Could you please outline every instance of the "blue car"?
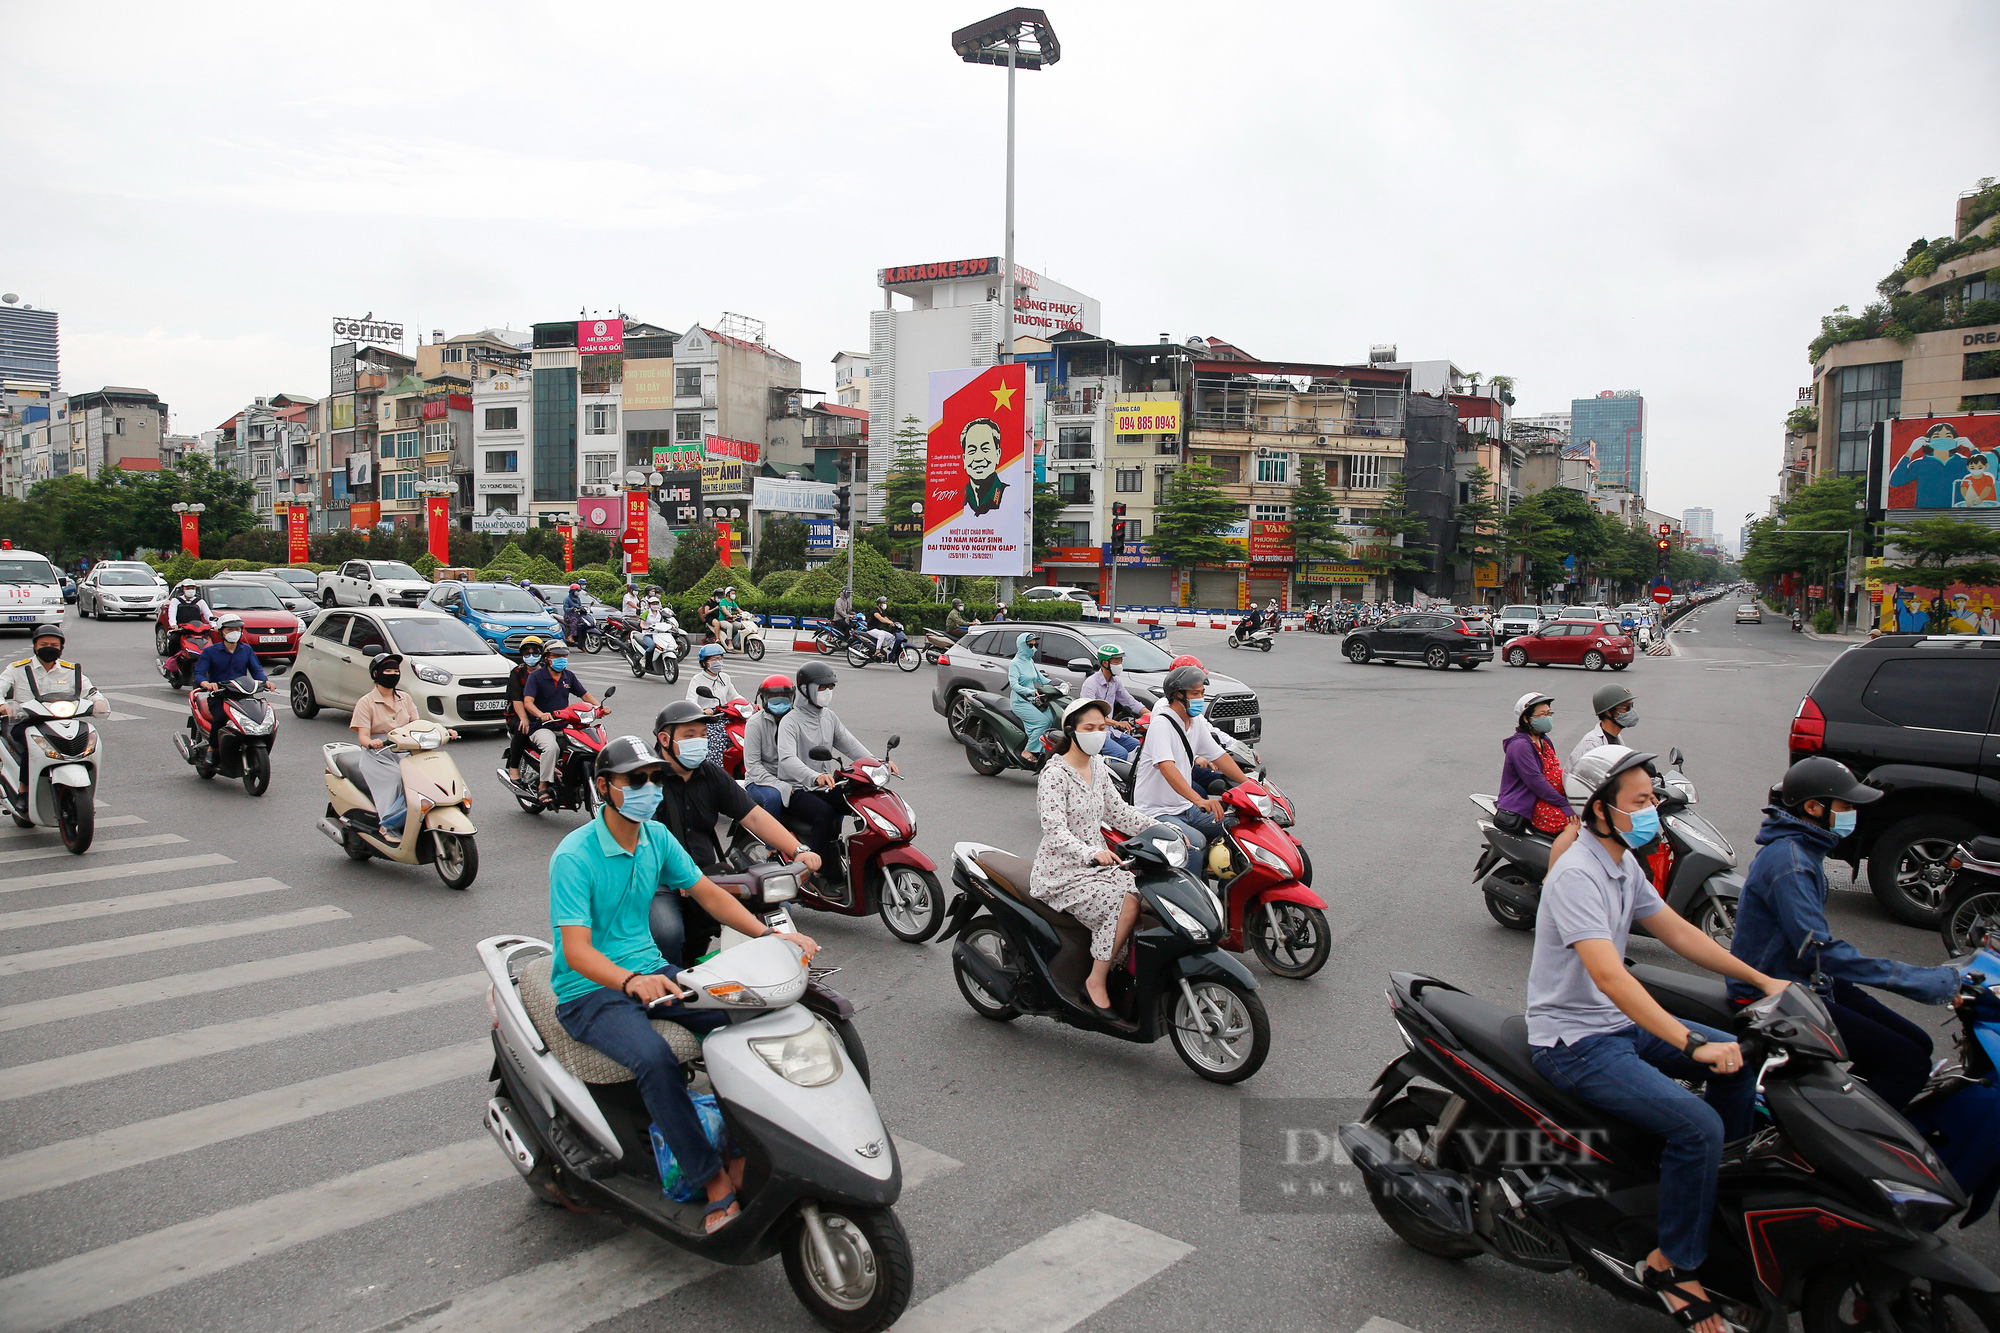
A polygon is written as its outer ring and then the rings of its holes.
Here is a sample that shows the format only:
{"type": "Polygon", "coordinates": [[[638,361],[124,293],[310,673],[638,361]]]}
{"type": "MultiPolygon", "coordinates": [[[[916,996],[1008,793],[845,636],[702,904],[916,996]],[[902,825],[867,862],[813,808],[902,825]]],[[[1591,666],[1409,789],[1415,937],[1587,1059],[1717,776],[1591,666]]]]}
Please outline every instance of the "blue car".
{"type": "Polygon", "coordinates": [[[518,657],[521,641],[531,634],[548,638],[561,637],[559,622],[533,593],[509,583],[445,581],[433,586],[423,605],[450,614],[468,626],[501,653],[518,657]]]}

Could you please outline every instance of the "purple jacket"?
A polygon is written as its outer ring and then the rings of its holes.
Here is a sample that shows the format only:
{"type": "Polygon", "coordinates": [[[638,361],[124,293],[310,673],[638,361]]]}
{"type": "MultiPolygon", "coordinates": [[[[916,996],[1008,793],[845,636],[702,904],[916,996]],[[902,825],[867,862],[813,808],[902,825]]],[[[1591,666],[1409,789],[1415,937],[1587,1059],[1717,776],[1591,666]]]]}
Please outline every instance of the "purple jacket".
{"type": "Polygon", "coordinates": [[[1503,741],[1504,764],[1499,794],[1496,799],[1497,807],[1528,818],[1532,816],[1537,800],[1565,809],[1569,807],[1568,797],[1546,779],[1533,736],[1517,731],[1503,741]]]}

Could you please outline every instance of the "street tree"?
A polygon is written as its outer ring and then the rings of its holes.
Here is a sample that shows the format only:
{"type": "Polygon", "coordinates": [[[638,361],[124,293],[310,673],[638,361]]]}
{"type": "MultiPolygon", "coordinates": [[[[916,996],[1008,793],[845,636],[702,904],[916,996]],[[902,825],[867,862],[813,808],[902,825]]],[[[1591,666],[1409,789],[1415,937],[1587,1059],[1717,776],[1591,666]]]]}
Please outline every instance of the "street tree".
{"type": "Polygon", "coordinates": [[[1239,521],[1238,505],[1220,489],[1221,474],[1207,463],[1196,461],[1181,466],[1167,477],[1160,505],[1156,508],[1154,532],[1149,547],[1164,562],[1185,574],[1198,565],[1225,562],[1235,557],[1235,548],[1220,535],[1239,521]]]}
{"type": "Polygon", "coordinates": [[[1509,563],[1519,561],[1521,566],[1522,596],[1531,589],[1539,602],[1547,585],[1562,579],[1560,563],[1563,554],[1558,544],[1557,529],[1540,502],[1541,495],[1527,496],[1512,506],[1500,522],[1504,554],[1509,563]]]}
{"type": "Polygon", "coordinates": [[[808,533],[807,523],[795,517],[779,515],[767,519],[758,547],[752,577],[760,583],[766,574],[779,570],[805,570],[808,533]]]}
{"type": "Polygon", "coordinates": [[[1491,471],[1479,464],[1466,476],[1465,499],[1454,506],[1452,514],[1456,529],[1451,555],[1454,565],[1476,567],[1497,562],[1506,552],[1505,538],[1501,528],[1501,512],[1493,497],[1491,471]]]}
{"type": "Polygon", "coordinates": [[[1882,579],[1885,589],[1895,583],[1932,591],[1929,632],[1948,633],[1950,618],[1947,590],[1954,583],[1972,587],[2000,585],[2000,531],[1963,519],[1943,517],[1905,521],[1891,526],[1884,539],[1901,561],[1879,567],[1870,573],[1882,579]]]}
{"type": "Polygon", "coordinates": [[[1338,511],[1333,494],[1326,484],[1322,468],[1308,465],[1304,469],[1292,495],[1291,536],[1295,560],[1301,568],[1309,564],[1334,562],[1342,559],[1348,542],[1339,531],[1336,523],[1338,511]]]}
{"type": "Polygon", "coordinates": [[[1056,527],[1066,503],[1060,496],[1056,483],[1048,482],[1035,486],[1032,504],[1032,540],[1035,557],[1039,560],[1045,558],[1050,547],[1058,544],[1056,527]]]}
{"type": "Polygon", "coordinates": [[[885,472],[885,522],[870,531],[869,542],[887,555],[897,555],[921,545],[921,531],[915,534],[892,535],[887,529],[892,524],[907,524],[917,516],[912,513],[912,505],[922,505],[925,495],[927,456],[927,439],[920,420],[913,415],[906,416],[892,438],[890,459],[885,472]]]}

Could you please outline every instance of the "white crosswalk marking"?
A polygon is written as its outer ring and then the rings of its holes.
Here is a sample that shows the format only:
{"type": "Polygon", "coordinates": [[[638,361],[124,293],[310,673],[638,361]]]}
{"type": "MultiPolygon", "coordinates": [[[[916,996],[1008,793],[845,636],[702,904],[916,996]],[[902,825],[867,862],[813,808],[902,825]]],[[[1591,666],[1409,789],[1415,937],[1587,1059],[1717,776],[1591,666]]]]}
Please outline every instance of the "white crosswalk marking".
{"type": "Polygon", "coordinates": [[[0,913],[0,930],[29,928],[72,921],[289,889],[289,884],[268,877],[250,879],[20,910],[0,913]]]}
{"type": "Polygon", "coordinates": [[[171,700],[152,698],[100,690],[103,697],[114,702],[185,714],[189,712],[190,706],[185,699],[171,700]]]}
{"type": "MultiPolygon", "coordinates": [[[[99,830],[145,824],[148,820],[134,815],[120,815],[94,819],[94,827],[99,830]]],[[[56,830],[37,827],[25,829],[14,827],[0,829],[0,840],[35,836],[60,837],[56,830]]]]}
{"type": "Polygon", "coordinates": [[[266,916],[112,938],[0,957],[0,976],[52,969],[87,962],[94,962],[196,944],[350,919],[350,914],[336,906],[326,905],[266,916]]]}
{"type": "MultiPolygon", "coordinates": [[[[636,1228],[615,1239],[514,1274],[455,1297],[443,1305],[405,1316],[375,1331],[385,1333],[503,1333],[531,1329],[538,1333],[575,1333],[656,1300],[685,1285],[720,1271],[723,1266],[698,1258],[645,1231],[636,1228]]],[[[907,1191],[958,1168],[960,1162],[899,1136],[895,1141],[907,1191]]]]}
{"type": "Polygon", "coordinates": [[[57,1142],[0,1159],[0,1201],[16,1198],[233,1139],[483,1072],[491,1064],[491,1042],[479,1040],[419,1053],[130,1124],[88,1136],[57,1142]]]}
{"type": "Polygon", "coordinates": [[[1194,1246],[1109,1215],[1094,1211],[1043,1236],[913,1307],[896,1326],[905,1333],[1062,1333],[1193,1252],[1194,1246]]]}
{"type": "MultiPolygon", "coordinates": [[[[100,853],[170,845],[186,844],[187,838],[173,834],[155,834],[128,838],[93,841],[86,854],[94,856],[100,853]]],[[[67,849],[58,843],[54,846],[0,849],[0,865],[9,865],[20,862],[55,858],[72,855],[67,849]]]]}
{"type": "Polygon", "coordinates": [[[140,876],[158,875],[173,871],[235,864],[233,858],[218,854],[201,854],[188,856],[116,865],[101,866],[0,879],[0,893],[140,876]]]}
{"type": "Polygon", "coordinates": [[[0,1103],[189,1060],[248,1048],[359,1023],[371,1022],[446,1004],[467,1002],[482,994],[489,983],[483,972],[461,975],[57,1057],[0,1070],[0,1103]]]}
{"type": "Polygon", "coordinates": [[[1420,1333],[1416,1329],[1382,1317],[1371,1317],[1356,1333],[1420,1333]]]}
{"type": "Polygon", "coordinates": [[[485,1134],[425,1153],[385,1162],[341,1177],[135,1237],[0,1279],[0,1333],[37,1333],[331,1235],[412,1209],[472,1187],[516,1177],[512,1166],[485,1134]]]}
{"type": "Polygon", "coordinates": [[[432,947],[409,937],[398,936],[238,964],[9,1005],[0,1007],[0,1032],[102,1012],[369,962],[416,952],[429,952],[432,947]]]}

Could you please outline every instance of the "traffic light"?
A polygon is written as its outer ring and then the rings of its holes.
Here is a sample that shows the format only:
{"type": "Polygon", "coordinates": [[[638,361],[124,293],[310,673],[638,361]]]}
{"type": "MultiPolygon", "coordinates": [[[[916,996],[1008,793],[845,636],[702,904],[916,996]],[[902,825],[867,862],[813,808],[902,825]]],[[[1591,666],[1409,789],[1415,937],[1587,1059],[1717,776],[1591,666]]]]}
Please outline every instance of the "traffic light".
{"type": "Polygon", "coordinates": [[[836,521],[842,527],[851,527],[852,511],[851,505],[852,487],[845,485],[835,487],[834,495],[836,499],[836,521]]]}
{"type": "Polygon", "coordinates": [[[1125,502],[1114,502],[1113,507],[1113,513],[1115,518],[1123,518],[1127,512],[1127,506],[1125,502]]]}
{"type": "MultiPolygon", "coordinates": [[[[1113,535],[1111,545],[1111,550],[1114,557],[1123,554],[1125,547],[1126,522],[1122,520],[1115,520],[1113,526],[1113,535]]],[[[1122,504],[1116,507],[1122,509],[1122,504]]]]}
{"type": "Polygon", "coordinates": [[[1656,540],[1659,567],[1663,570],[1668,566],[1671,547],[1671,540],[1666,536],[1663,535],[1656,540]]]}

